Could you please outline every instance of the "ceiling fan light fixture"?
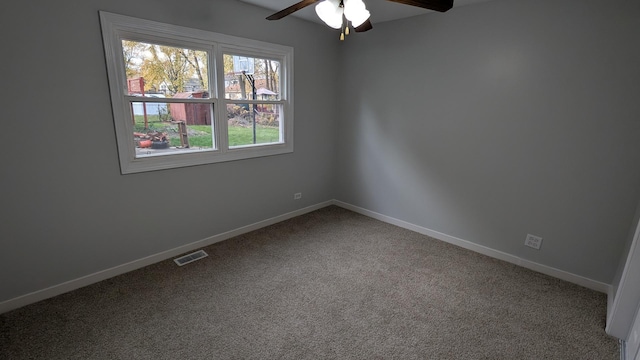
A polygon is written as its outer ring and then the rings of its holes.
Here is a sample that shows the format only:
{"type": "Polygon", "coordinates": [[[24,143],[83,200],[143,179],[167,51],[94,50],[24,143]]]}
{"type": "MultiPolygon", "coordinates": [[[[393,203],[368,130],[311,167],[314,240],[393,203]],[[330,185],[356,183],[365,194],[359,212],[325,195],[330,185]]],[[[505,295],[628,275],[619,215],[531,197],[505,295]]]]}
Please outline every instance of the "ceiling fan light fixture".
{"type": "Polygon", "coordinates": [[[320,19],[324,22],[329,26],[336,29],[340,29],[342,26],[342,22],[343,10],[340,6],[340,0],[324,0],[317,4],[315,7],[316,12],[320,19]]]}
{"type": "Polygon", "coordinates": [[[350,21],[353,27],[357,27],[364,23],[370,16],[370,12],[366,8],[366,6],[362,0],[344,0],[344,14],[346,18],[350,21]]]}

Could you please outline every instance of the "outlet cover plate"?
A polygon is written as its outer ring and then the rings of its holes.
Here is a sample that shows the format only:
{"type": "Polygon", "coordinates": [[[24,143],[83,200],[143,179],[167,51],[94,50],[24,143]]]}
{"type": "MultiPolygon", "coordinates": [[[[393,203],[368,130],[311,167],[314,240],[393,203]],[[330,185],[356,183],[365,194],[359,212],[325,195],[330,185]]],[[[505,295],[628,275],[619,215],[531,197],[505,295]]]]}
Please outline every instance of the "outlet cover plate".
{"type": "Polygon", "coordinates": [[[532,248],[539,250],[540,249],[542,244],[543,238],[535,235],[527,234],[526,240],[525,241],[525,245],[532,248]]]}

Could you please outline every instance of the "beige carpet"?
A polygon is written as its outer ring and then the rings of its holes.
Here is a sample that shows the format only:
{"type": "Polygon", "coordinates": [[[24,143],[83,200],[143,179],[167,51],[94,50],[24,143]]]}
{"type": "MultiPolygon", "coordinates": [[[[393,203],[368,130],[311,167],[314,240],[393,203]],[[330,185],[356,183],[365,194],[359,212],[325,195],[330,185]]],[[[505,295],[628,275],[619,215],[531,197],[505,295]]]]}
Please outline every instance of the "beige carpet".
{"type": "Polygon", "coordinates": [[[606,296],[602,294],[466,250],[332,206],[205,248],[210,257],[179,268],[170,260],[7,313],[0,316],[0,359],[564,359],[619,359],[618,341],[604,334],[606,296]]]}

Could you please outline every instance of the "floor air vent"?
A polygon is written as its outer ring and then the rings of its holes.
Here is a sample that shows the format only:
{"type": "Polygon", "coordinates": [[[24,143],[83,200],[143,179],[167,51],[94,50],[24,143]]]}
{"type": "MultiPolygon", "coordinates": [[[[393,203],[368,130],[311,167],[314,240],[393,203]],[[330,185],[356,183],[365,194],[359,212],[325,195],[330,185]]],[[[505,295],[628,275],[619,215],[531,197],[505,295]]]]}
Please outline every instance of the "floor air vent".
{"type": "Polygon", "coordinates": [[[179,258],[174,259],[174,261],[178,266],[182,266],[208,256],[208,255],[204,250],[200,250],[193,253],[179,257],[179,258]]]}

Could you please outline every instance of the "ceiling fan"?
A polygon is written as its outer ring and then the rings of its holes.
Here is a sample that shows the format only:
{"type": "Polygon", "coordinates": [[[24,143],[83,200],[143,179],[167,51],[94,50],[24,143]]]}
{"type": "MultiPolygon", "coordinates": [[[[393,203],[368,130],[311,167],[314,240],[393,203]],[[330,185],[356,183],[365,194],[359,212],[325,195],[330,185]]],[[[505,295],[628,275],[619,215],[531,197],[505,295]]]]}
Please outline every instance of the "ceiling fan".
{"type": "MultiPolygon", "coordinates": [[[[318,3],[315,8],[316,12],[320,18],[324,22],[329,26],[336,29],[341,29],[340,40],[344,40],[344,36],[349,34],[349,22],[356,32],[364,32],[372,29],[373,27],[369,19],[370,14],[362,0],[303,0],[267,17],[268,20],[278,20],[295,12],[313,4],[318,3]]],[[[445,12],[453,7],[453,0],[386,0],[392,2],[419,7],[440,12],[445,12]]]]}

